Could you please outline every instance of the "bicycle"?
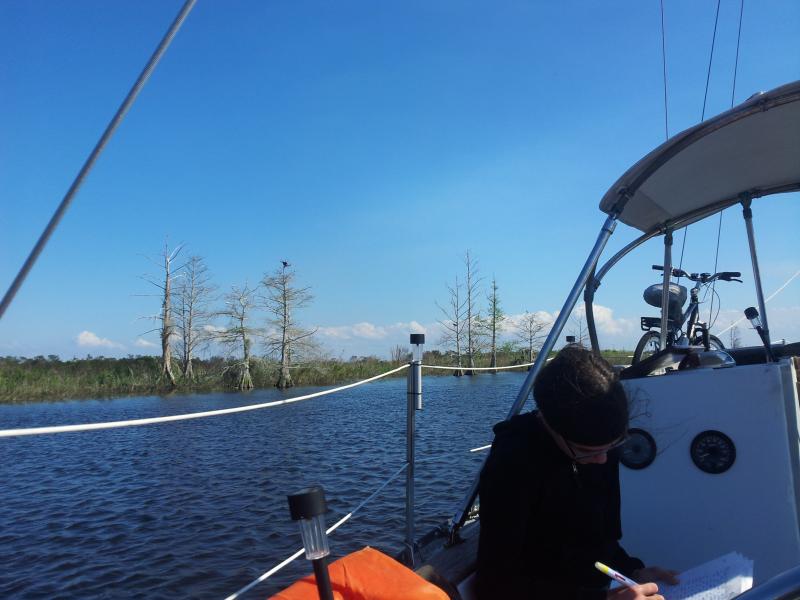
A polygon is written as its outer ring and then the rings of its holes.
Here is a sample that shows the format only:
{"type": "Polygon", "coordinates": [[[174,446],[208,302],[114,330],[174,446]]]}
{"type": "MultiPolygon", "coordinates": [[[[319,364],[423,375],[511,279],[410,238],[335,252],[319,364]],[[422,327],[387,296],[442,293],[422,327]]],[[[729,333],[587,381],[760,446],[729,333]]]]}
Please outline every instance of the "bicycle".
{"type": "MultiPolygon", "coordinates": [[[[668,308],[668,326],[666,347],[704,345],[706,336],[709,349],[724,350],[726,346],[715,336],[710,334],[708,324],[699,321],[699,293],[702,288],[717,280],[742,282],[740,272],[698,273],[688,273],[680,269],[672,268],[673,277],[685,277],[696,284],[689,291],[690,303],[685,312],[681,312],[687,298],[687,288],[678,284],[670,284],[668,308]],[[686,325],[686,332],[682,330],[686,325]]],[[[661,327],[661,317],[642,317],[641,318],[641,329],[647,332],[640,338],[633,355],[632,364],[636,364],[660,350],[661,333],[652,329],[661,327]]],[[[663,282],[649,286],[644,292],[644,300],[650,305],[660,308],[662,304],[662,296],[663,282]]],[[[663,266],[653,265],[654,270],[663,271],[663,266]]]]}

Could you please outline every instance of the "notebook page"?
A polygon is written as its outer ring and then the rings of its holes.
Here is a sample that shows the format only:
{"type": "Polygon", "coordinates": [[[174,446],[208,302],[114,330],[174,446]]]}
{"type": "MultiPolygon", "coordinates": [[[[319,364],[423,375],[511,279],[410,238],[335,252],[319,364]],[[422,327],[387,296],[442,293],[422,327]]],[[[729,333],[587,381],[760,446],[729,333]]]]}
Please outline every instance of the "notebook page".
{"type": "Polygon", "coordinates": [[[680,581],[679,585],[672,586],[659,582],[660,593],[668,600],[729,600],[752,586],[752,579],[753,563],[738,553],[731,553],[681,573],[678,577],[680,581]]]}

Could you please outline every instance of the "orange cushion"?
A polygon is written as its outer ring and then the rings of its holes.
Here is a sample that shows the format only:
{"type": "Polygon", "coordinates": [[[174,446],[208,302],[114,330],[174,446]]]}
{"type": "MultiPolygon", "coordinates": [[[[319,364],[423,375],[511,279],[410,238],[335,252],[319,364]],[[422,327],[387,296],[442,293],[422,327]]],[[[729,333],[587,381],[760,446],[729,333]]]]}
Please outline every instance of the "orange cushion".
{"type": "MultiPolygon", "coordinates": [[[[377,550],[369,547],[365,548],[337,560],[329,565],[329,572],[335,600],[448,600],[447,594],[439,588],[423,579],[411,570],[377,550]]],[[[269,600],[318,600],[319,597],[314,575],[309,575],[273,596],[269,600]]]]}

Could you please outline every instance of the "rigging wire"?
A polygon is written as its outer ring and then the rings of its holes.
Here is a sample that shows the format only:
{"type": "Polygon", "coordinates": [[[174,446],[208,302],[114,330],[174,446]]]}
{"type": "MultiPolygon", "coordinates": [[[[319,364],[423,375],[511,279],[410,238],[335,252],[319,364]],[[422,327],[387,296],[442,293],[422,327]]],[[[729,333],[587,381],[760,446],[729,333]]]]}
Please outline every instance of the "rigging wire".
{"type": "MultiPolygon", "coordinates": [[[[664,5],[663,0],[660,0],[661,24],[662,58],[663,81],[664,95],[664,107],[665,129],[666,140],[669,140],[668,115],[668,93],[667,84],[666,61],[665,36],[664,5]]],[[[683,238],[679,268],[681,269],[683,260],[688,227],[683,230],[683,238]]],[[[680,284],[680,276],[677,277],[676,284],[680,284]]]]}
{"type": "Polygon", "coordinates": [[[0,303],[0,319],[12,301],[70,205],[75,195],[94,165],[97,159],[124,118],[183,23],[197,0],[187,0],[159,44],[131,89],[82,167],[53,215],[0,303]]]}
{"type": "MultiPolygon", "coordinates": [[[[346,522],[373,499],[390,483],[409,467],[407,461],[387,479],[368,497],[328,529],[325,531],[329,535],[346,522]]],[[[227,597],[225,600],[235,600],[253,588],[258,584],[269,578],[295,560],[304,553],[304,549],[302,547],[286,559],[254,580],[250,583],[227,597]]],[[[440,460],[444,456],[463,455],[464,451],[458,451],[421,458],[415,460],[416,464],[440,460]]],[[[491,444],[489,444],[467,450],[470,454],[484,451],[491,448],[491,444]]]]}
{"type": "MultiPolygon", "coordinates": [[[[715,258],[713,273],[717,273],[719,251],[723,216],[724,210],[719,213],[718,231],[717,234],[715,258]]],[[[711,327],[714,304],[716,279],[712,283],[711,296],[709,312],[709,328],[711,327]]],[[[720,302],[720,309],[721,307],[721,300],[720,302]]]]}
{"type": "MultiPolygon", "coordinates": [[[[800,270],[798,270],[790,277],[778,288],[768,297],[765,300],[765,304],[769,302],[781,292],[796,278],[800,275],[800,270]]],[[[746,319],[746,316],[742,316],[737,320],[724,329],[718,333],[721,335],[733,328],[746,319]]]]}
{"type": "MultiPolygon", "coordinates": [[[[701,122],[704,121],[707,102],[707,98],[710,80],[710,75],[712,66],[718,22],[721,0],[717,0],[714,26],[712,35],[711,48],[707,71],[707,77],[705,87],[703,104],[701,116],[701,122]]],[[[688,234],[688,225],[684,230],[681,252],[681,255],[679,263],[679,269],[682,269],[682,265],[686,242],[686,238],[688,234]]],[[[676,284],[680,282],[680,276],[678,276],[676,284]]]]}
{"type": "Polygon", "coordinates": [[[665,38],[664,13],[664,4],[663,0],[660,0],[661,24],[662,59],[663,75],[664,103],[665,135],[665,139],[669,140],[668,111],[668,102],[667,79],[666,61],[665,38]]]}
{"type": "Polygon", "coordinates": [[[709,61],[707,71],[707,77],[704,96],[703,107],[701,117],[701,121],[703,123],[705,114],[707,102],[707,97],[709,86],[711,69],[713,60],[716,36],[721,0],[717,0],[715,20],[712,38],[711,48],[709,61]]]}
{"type": "Polygon", "coordinates": [[[737,40],[736,55],[735,60],[733,81],[731,99],[731,109],[734,105],[734,100],[738,67],[739,53],[742,25],[743,12],[744,4],[744,0],[741,0],[737,40]]]}
{"type": "MultiPolygon", "coordinates": [[[[740,1],[740,10],[737,39],[736,51],[733,78],[731,98],[731,109],[734,105],[736,81],[737,75],[742,25],[742,21],[744,4],[744,0],[740,1]]],[[[724,211],[720,211],[719,219],[714,268],[714,273],[717,273],[720,241],[723,215],[724,211]]],[[[715,319],[713,316],[714,300],[715,295],[719,301],[719,310],[721,310],[721,301],[715,291],[716,279],[712,284],[712,294],[709,312],[709,329],[715,319]]]]}
{"type": "MultiPolygon", "coordinates": [[[[390,483],[408,467],[408,463],[405,463],[386,480],[367,498],[333,525],[326,530],[326,535],[330,535],[337,529],[346,522],[364,506],[374,498],[390,483]]],[[[304,548],[301,548],[292,555],[271,569],[264,573],[252,582],[225,598],[225,600],[234,600],[271,576],[295,560],[304,553],[304,548]]]]}

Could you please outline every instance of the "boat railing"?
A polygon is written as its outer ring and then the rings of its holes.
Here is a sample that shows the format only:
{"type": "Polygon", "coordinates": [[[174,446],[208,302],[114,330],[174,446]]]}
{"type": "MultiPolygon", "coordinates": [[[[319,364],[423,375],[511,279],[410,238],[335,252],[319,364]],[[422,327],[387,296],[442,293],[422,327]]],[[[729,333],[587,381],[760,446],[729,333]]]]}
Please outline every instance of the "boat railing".
{"type": "MultiPolygon", "coordinates": [[[[370,378],[318,392],[280,400],[223,409],[130,420],[0,430],[0,438],[72,433],[149,425],[212,417],[276,407],[313,399],[339,392],[379,380],[407,369],[407,398],[406,461],[401,465],[367,497],[352,510],[327,529],[327,534],[332,533],[350,519],[404,472],[406,473],[406,527],[404,556],[407,563],[412,567],[415,561],[416,539],[414,523],[414,512],[415,464],[440,459],[441,455],[417,459],[415,455],[415,412],[422,409],[422,368],[465,372],[484,371],[492,372],[530,367],[533,363],[525,363],[501,367],[476,367],[425,365],[419,360],[413,360],[408,363],[370,378]]],[[[227,598],[231,600],[240,596],[278,572],[303,554],[302,548],[227,598]]],[[[477,453],[490,449],[490,444],[459,452],[477,453]]]]}
{"type": "Polygon", "coordinates": [[[739,600],[796,600],[800,599],[800,565],[782,573],[766,581],[736,597],[739,600]]]}
{"type": "Polygon", "coordinates": [[[218,416],[280,406],[324,396],[369,383],[406,369],[410,366],[406,364],[397,368],[367,379],[334,388],[292,398],[269,402],[223,409],[158,417],[109,422],[94,423],[0,430],[0,438],[7,437],[14,437],[111,429],[115,428],[146,425],[218,416]]]}
{"type": "MultiPolygon", "coordinates": [[[[407,469],[409,463],[404,463],[375,489],[376,490],[326,530],[326,535],[330,535],[335,531],[375,498],[393,481],[407,469]]],[[[286,567],[303,554],[304,550],[300,548],[291,555],[236,592],[226,597],[225,600],[235,600],[286,567]]],[[[417,464],[441,459],[443,454],[417,459],[417,464]]],[[[473,453],[483,452],[491,448],[491,444],[467,450],[466,452],[473,453]]],[[[448,455],[463,454],[465,450],[457,453],[447,453],[448,455]]]]}

